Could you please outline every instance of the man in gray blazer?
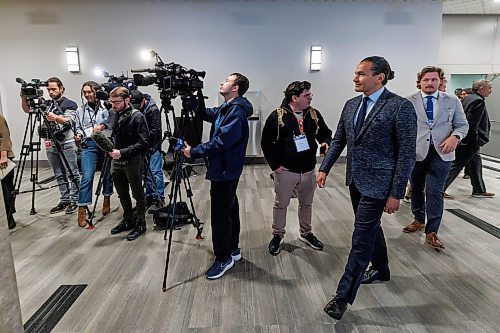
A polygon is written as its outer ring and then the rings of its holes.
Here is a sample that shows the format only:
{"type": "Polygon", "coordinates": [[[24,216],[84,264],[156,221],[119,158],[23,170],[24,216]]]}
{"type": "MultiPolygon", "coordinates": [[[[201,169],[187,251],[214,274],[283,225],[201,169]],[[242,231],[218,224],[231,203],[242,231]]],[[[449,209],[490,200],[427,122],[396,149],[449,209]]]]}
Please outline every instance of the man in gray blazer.
{"type": "Polygon", "coordinates": [[[409,98],[416,110],[418,130],[417,135],[416,157],[417,161],[412,172],[410,180],[412,189],[411,200],[411,208],[415,220],[409,225],[403,228],[403,232],[412,233],[425,229],[426,242],[437,249],[444,249],[445,247],[437,235],[442,218],[444,203],[443,199],[444,193],[444,187],[452,162],[455,158],[455,150],[460,140],[466,136],[469,127],[460,100],[455,96],[437,90],[444,77],[444,73],[440,67],[426,66],[417,75],[417,86],[420,90],[409,98]]]}
{"type": "Polygon", "coordinates": [[[352,304],[361,283],[368,284],[376,280],[389,281],[390,275],[385,239],[381,226],[381,217],[383,212],[390,214],[398,211],[400,202],[404,195],[407,182],[415,161],[415,148],[417,127],[415,109],[408,100],[385,89],[386,82],[394,78],[394,73],[385,59],[377,55],[363,59],[357,66],[354,77],[355,91],[363,93],[347,101],[343,109],[335,134],[317,177],[318,187],[324,187],[328,172],[339,157],[343,150],[347,146],[346,184],[349,188],[355,219],[352,246],[344,273],[339,283],[335,296],[323,310],[334,319],[340,319],[347,308],[347,303],[352,304]],[[371,260],[372,266],[366,271],[371,260]]]}

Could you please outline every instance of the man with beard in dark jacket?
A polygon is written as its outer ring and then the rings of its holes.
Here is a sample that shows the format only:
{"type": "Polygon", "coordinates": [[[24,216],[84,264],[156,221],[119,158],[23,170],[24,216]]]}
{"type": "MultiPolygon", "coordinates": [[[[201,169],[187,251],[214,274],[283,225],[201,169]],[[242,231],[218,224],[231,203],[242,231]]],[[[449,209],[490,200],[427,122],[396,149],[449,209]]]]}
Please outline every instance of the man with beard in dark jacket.
{"type": "Polygon", "coordinates": [[[149,148],[146,157],[145,163],[149,162],[149,171],[145,164],[144,170],[144,180],[146,191],[146,207],[152,207],[150,213],[159,208],[163,207],[164,203],[164,189],[165,191],[163,172],[163,157],[161,153],[162,129],[161,120],[161,113],[154,100],[150,95],[144,94],[138,90],[131,91],[131,103],[133,107],[141,112],[145,117],[149,132],[149,148]]]}
{"type": "MultiPolygon", "coordinates": [[[[202,102],[196,111],[196,119],[202,119],[212,124],[209,141],[193,147],[186,143],[183,152],[187,158],[208,158],[208,165],[206,178],[211,181],[211,216],[212,238],[215,257],[214,263],[206,273],[207,279],[216,279],[221,277],[234,265],[234,261],[241,260],[241,253],[238,246],[240,229],[239,206],[236,191],[239,179],[242,172],[249,135],[248,118],[253,112],[252,104],[243,95],[248,90],[249,82],[246,77],[238,73],[233,73],[225,81],[220,84],[219,92],[224,98],[225,102],[218,107],[212,108],[205,108],[202,102]]],[[[204,101],[202,96],[200,102],[204,101]]]]}
{"type": "Polygon", "coordinates": [[[110,92],[110,102],[114,110],[117,114],[116,121],[113,127],[113,135],[115,140],[114,149],[108,154],[113,158],[112,171],[112,175],[121,205],[124,211],[122,221],[115,227],[111,230],[111,234],[116,234],[128,230],[133,230],[127,235],[126,239],[130,241],[134,240],[146,232],[145,213],[146,205],[144,191],[142,184],[143,166],[144,154],[148,146],[148,142],[149,132],[144,115],[130,105],[130,97],[128,89],[124,87],[117,87],[110,92]],[[129,185],[136,203],[135,217],[129,191],[129,185]]]}
{"type": "Polygon", "coordinates": [[[318,146],[317,142],[322,146],[321,153],[324,154],[331,140],[332,131],[328,128],[320,112],[310,106],[312,100],[311,85],[308,81],[294,81],[287,86],[281,107],[272,112],[266,121],[262,135],[261,146],[265,157],[273,172],[273,177],[275,185],[275,201],[273,209],[273,236],[268,248],[269,254],[278,255],[285,233],[287,209],[294,190],[296,187],[299,204],[298,214],[300,229],[299,239],[316,250],[323,250],[323,244],[312,232],[311,222],[313,197],[316,186],[315,164],[318,146]]]}

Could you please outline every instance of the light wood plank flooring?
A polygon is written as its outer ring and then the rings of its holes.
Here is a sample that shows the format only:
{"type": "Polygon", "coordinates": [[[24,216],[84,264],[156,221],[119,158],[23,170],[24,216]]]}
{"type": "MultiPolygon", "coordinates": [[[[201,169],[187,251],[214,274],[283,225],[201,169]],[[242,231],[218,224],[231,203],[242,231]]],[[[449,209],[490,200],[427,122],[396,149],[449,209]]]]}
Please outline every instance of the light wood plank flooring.
{"type": "MultiPolygon", "coordinates": [[[[209,182],[202,176],[191,178],[197,214],[205,224],[204,240],[194,240],[195,229],[188,225],[174,232],[166,293],[161,291],[166,251],[163,233],[153,231],[151,214],[147,218],[148,232],[133,243],[126,241],[123,234],[111,236],[110,229],[122,219],[117,196],[112,197],[113,213],[98,224],[95,231],[87,231],[76,226],[76,215],[49,215],[48,210],[58,203],[57,188],[37,193],[36,207],[39,214],[29,215],[31,198],[29,193],[18,197],[17,227],[11,235],[23,317],[25,323],[61,284],[89,284],[52,332],[194,332],[202,333],[237,332],[470,332],[497,332],[500,325],[500,240],[492,236],[452,214],[445,212],[440,234],[447,250],[439,253],[424,244],[424,234],[403,234],[400,229],[412,220],[409,204],[403,203],[400,212],[394,215],[383,215],[383,225],[388,245],[392,278],[390,282],[361,287],[355,302],[338,323],[321,311],[334,292],[345,265],[353,227],[353,215],[347,189],[344,185],[345,165],[341,164],[333,169],[325,189],[317,189],[315,197],[313,223],[314,233],[326,244],[323,251],[313,250],[298,240],[297,201],[293,199],[289,210],[287,232],[282,252],[276,258],[268,254],[267,245],[271,238],[273,189],[267,165],[250,165],[245,167],[238,190],[242,223],[241,244],[243,259],[221,279],[210,281],[203,275],[213,261],[209,217],[209,182]]],[[[471,199],[469,181],[459,177],[448,191],[457,198],[446,202],[446,208],[460,208],[490,223],[499,225],[500,188],[499,173],[484,169],[488,190],[499,193],[494,199],[471,199]]],[[[50,175],[50,170],[44,169],[40,178],[50,175]]]]}

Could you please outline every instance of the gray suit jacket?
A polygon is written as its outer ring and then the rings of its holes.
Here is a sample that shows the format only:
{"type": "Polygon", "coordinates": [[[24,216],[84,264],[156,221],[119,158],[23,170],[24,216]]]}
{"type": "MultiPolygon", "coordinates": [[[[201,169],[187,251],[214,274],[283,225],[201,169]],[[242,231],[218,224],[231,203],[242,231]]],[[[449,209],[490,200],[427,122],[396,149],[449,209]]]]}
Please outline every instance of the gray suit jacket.
{"type": "Polygon", "coordinates": [[[455,151],[444,155],[439,147],[443,141],[452,135],[458,135],[461,141],[466,136],[469,126],[461,102],[456,96],[447,94],[442,92],[438,92],[437,106],[434,112],[434,119],[433,126],[429,125],[421,93],[420,91],[408,97],[415,108],[417,116],[417,135],[416,160],[421,161],[425,159],[429,150],[431,133],[433,144],[443,161],[453,161],[455,158],[455,151]]]}
{"type": "Polygon", "coordinates": [[[366,196],[379,199],[385,199],[391,196],[398,199],[403,198],[407,182],[415,162],[415,149],[417,128],[415,111],[412,105],[408,100],[385,89],[367,116],[358,136],[354,137],[354,118],[362,100],[362,96],[358,96],[347,101],[344,107],[333,139],[319,170],[328,173],[342,152],[347,145],[347,158],[346,185],[350,185],[353,181],[361,193],[366,196]]]}

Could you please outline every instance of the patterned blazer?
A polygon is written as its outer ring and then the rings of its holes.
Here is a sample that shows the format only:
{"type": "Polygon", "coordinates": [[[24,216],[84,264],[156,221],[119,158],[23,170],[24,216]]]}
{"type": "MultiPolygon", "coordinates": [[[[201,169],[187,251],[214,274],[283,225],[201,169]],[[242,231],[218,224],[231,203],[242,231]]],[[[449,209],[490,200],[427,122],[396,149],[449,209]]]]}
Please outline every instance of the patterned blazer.
{"type": "Polygon", "coordinates": [[[385,89],[367,116],[357,138],[354,134],[354,119],[363,97],[358,96],[348,100],[344,106],[334,137],[319,170],[328,173],[332,166],[336,162],[343,150],[347,145],[347,157],[346,186],[354,182],[362,195],[379,199],[385,199],[391,196],[397,199],[403,198],[408,180],[416,159],[416,141],[417,127],[415,110],[410,101],[385,89]]]}

